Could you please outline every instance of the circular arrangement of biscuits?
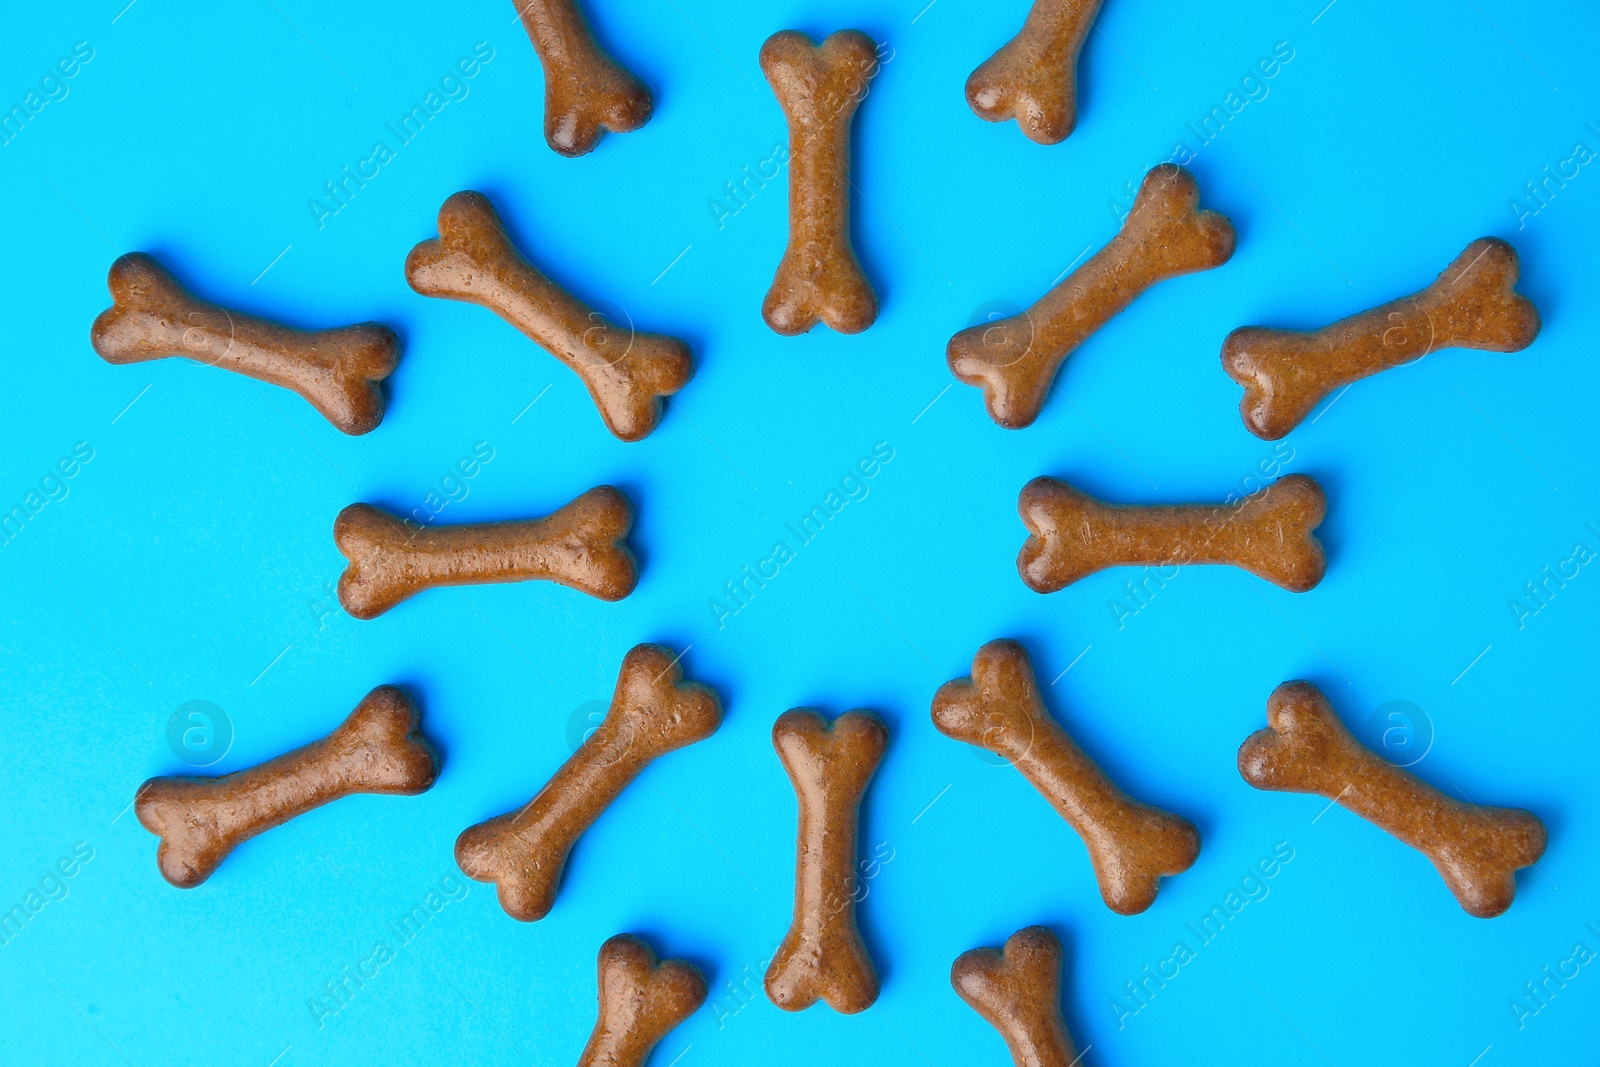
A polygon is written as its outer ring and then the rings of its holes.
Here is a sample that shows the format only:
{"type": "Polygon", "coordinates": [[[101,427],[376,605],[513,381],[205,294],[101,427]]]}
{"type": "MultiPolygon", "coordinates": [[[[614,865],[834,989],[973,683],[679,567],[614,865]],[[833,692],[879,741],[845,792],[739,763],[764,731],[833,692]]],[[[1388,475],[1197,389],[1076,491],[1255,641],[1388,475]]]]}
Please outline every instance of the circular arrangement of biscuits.
{"type": "MultiPolygon", "coordinates": [[[[1518,871],[1541,858],[1547,829],[1530,811],[1468,803],[1363,745],[1317,685],[1287,680],[1266,698],[1264,725],[1237,748],[1237,772],[1256,790],[1319,794],[1424,854],[1467,914],[1490,919],[1512,907],[1518,871]]],[[[945,349],[949,371],[1000,427],[1021,431],[1051,402],[1060,368],[1078,346],[1158,283],[1227,264],[1241,238],[1186,169],[1169,161],[1145,174],[1118,233],[1019,311],[955,332],[945,349]]],[[[1426,288],[1310,332],[1242,325],[1222,343],[1221,367],[1243,390],[1239,413],[1250,434],[1282,439],[1332,394],[1371,375],[1450,347],[1515,353],[1540,333],[1539,312],[1518,290],[1518,255],[1506,241],[1487,236],[1470,242],[1426,288]]],[[[440,205],[436,232],[406,256],[403,277],[418,294],[481,305],[580,377],[603,429],[624,442],[644,441],[663,420],[665,399],[694,386],[694,356],[685,340],[617,323],[567,292],[560,263],[536,263],[513,243],[489,196],[460,190],[440,205]]],[[[1194,865],[1203,843],[1193,822],[1127,794],[1052,716],[1024,645],[1002,636],[974,650],[969,675],[938,687],[929,709],[932,728],[1015,769],[1083,840],[1105,908],[1124,916],[1150,909],[1163,883],[1194,865]]],[[[1315,590],[1329,564],[1316,532],[1335,500],[1314,477],[1294,473],[1228,501],[1135,506],[1103,501],[1061,480],[1040,476],[1022,487],[1015,506],[1027,533],[1016,559],[1017,577],[1036,593],[1051,594],[1105,568],[1214,564],[1238,568],[1295,594],[1315,590]]],[[[832,717],[794,707],[771,724],[771,744],[798,801],[792,922],[764,970],[764,994],[780,1009],[862,1013],[878,999],[881,977],[855,919],[864,875],[858,811],[890,742],[885,718],[861,709],[832,717]]],[[[573,846],[652,761],[714,736],[724,713],[718,692],[686,677],[681,652],[641,642],[622,658],[608,710],[567,761],[523,804],[460,830],[453,861],[468,878],[493,886],[506,917],[542,921],[556,903],[573,846]]],[[[788,123],[788,243],[759,313],[778,335],[869,330],[880,300],[851,243],[851,124],[882,64],[879,44],[851,28],[821,38],[781,28],[762,45],[758,62],[788,123]]],[[[157,777],[141,784],[132,801],[139,822],[159,839],[155,864],[173,887],[202,884],[241,842],[335,799],[358,793],[422,794],[443,774],[472,774],[466,753],[442,761],[407,690],[379,684],[322,739],[225,777],[157,777]]],[[[440,587],[539,580],[610,602],[634,592],[642,566],[629,541],[636,505],[621,488],[599,484],[549,514],[467,524],[432,524],[357,501],[330,518],[332,539],[347,562],[336,596],[350,617],[367,621],[440,587]]],[[[114,365],[179,356],[297,392],[345,435],[368,434],[384,419],[386,381],[402,355],[398,335],[374,322],[307,332],[202,301],[151,254],[130,252],[110,266],[111,305],[92,325],[93,350],[114,365]]],[[[650,121],[651,90],[597,45],[577,0],[524,0],[517,10],[545,70],[544,134],[551,150],[574,157],[650,121]]],[[[1101,0],[1037,0],[1013,39],[970,73],[965,97],[978,120],[1007,123],[1041,146],[1063,142],[1077,125],[1076,64],[1101,0]]],[[[1001,1034],[1017,1067],[1070,1067],[1082,1058],[1062,1014],[1062,942],[1046,926],[1025,926],[999,946],[975,946],[950,964],[952,990],[1001,1034]]],[[[687,960],[660,960],[645,939],[622,932],[598,946],[599,1011],[580,1065],[635,1065],[707,999],[707,978],[687,960]]]]}

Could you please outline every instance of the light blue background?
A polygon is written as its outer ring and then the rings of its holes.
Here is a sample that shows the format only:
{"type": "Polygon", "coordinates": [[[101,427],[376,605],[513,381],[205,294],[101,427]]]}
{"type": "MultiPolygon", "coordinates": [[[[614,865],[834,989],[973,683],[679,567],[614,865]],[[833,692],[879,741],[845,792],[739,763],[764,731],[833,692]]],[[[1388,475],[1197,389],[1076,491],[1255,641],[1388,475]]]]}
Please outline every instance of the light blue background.
{"type": "Polygon", "coordinates": [[[1595,9],[1583,3],[1109,0],[1082,55],[1078,131],[1053,148],[973,117],[961,94],[966,75],[1021,25],[1024,2],[593,0],[602,39],[655,93],[654,119],[572,161],[542,143],[542,72],[509,3],[95,2],[14,7],[0,42],[0,102],[9,107],[80,40],[95,56],[0,154],[9,254],[0,259],[6,387],[0,398],[0,504],[9,510],[80,440],[95,456],[0,554],[1,908],[17,903],[80,841],[94,856],[0,953],[0,1060],[83,1064],[573,1063],[594,1020],[594,953],[608,935],[631,930],[705,968],[713,999],[660,1045],[654,1064],[1004,1064],[1001,1041],[948,987],[953,957],[1041,921],[1064,936],[1066,1015],[1088,1063],[1529,1064],[1593,1056],[1600,969],[1588,965],[1520,1028],[1508,1001],[1600,927],[1594,649],[1600,582],[1586,567],[1521,627],[1507,602],[1600,526],[1595,427],[1599,174],[1591,164],[1522,225],[1508,203],[1582,141],[1600,149],[1595,9]],[[1017,490],[1041,473],[1129,503],[1222,499],[1275,450],[1245,432],[1217,351],[1239,324],[1314,327],[1426,285],[1475,236],[1511,239],[1545,330],[1523,354],[1445,352],[1358,385],[1288,439],[1290,462],[1328,489],[1328,578],[1296,596],[1227,568],[1187,568],[1119,630],[1109,606],[1133,572],[1106,572],[1043,598],[1017,580],[1017,490]],[[1001,431],[944,366],[945,340],[998,300],[1026,306],[1081,254],[1111,238],[1122,194],[1282,40],[1295,56],[1192,162],[1206,203],[1234,220],[1239,251],[1224,268],[1161,285],[1081,347],[1033,428],[1001,431]],[[1424,708],[1436,737],[1418,773],[1475,802],[1529,806],[1550,826],[1550,848],[1503,918],[1470,919],[1420,855],[1318,798],[1253,791],[1234,757],[1279,681],[1311,677],[1357,727],[1390,699],[1424,708]],[[143,778],[186,770],[166,744],[167,718],[189,699],[223,707],[236,735],[214,774],[248,766],[328,732],[370,687],[408,684],[445,759],[438,785],[420,798],[347,798],[243,845],[202,888],[181,893],[157,877],[154,840],[126,809],[143,778]],[[550,917],[519,925],[476,883],[401,949],[387,928],[451,874],[458,831],[529,798],[568,754],[568,722],[610,691],[624,651],[645,640],[671,644],[727,704],[718,734],[649,768],[579,843],[550,917]],[[884,310],[866,334],[776,337],[758,315],[787,233],[783,185],[770,184],[719,229],[707,202],[786,137],[756,54],[770,32],[859,27],[892,50],[855,122],[855,242],[884,310]],[[542,583],[430,592],[369,623],[335,610],[333,516],[357,499],[409,510],[480,440],[495,454],[440,522],[542,515],[602,481],[631,494],[644,579],[619,605],[542,583]],[[893,850],[859,911],[884,989],[866,1014],[781,1013],[758,994],[760,969],[790,921],[795,801],[768,739],[776,715],[801,704],[881,712],[892,744],[863,806],[863,850],[893,850]],[[927,716],[933,690],[999,635],[1026,642],[1057,716],[1131,794],[1188,816],[1203,834],[1200,860],[1136,918],[1104,908],[1080,841],[1016,774],[935,733],[927,716]],[[401,264],[455,188],[484,190],[533,261],[587,300],[694,345],[698,373],[643,444],[607,435],[577,378],[485,310],[412,294],[401,264]],[[87,344],[116,254],[153,251],[203,297],[308,328],[383,320],[406,342],[381,428],[345,438],[295,395],[181,360],[113,368],[87,344]],[[718,629],[707,603],[880,440],[895,458],[746,608],[718,629]],[[1295,851],[1269,889],[1120,1029],[1109,1003],[1281,841],[1295,851]],[[321,230],[306,204],[482,40],[495,58],[321,230]],[[322,1025],[307,1003],[381,939],[399,954],[322,1025]]]}

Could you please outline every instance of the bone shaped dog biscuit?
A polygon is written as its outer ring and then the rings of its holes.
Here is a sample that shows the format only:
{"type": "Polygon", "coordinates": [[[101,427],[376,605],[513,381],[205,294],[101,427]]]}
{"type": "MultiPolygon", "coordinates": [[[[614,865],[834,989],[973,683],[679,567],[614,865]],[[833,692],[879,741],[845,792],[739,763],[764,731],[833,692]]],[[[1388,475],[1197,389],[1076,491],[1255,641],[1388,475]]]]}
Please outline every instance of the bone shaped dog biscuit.
{"type": "Polygon", "coordinates": [[[1533,864],[1543,855],[1548,833],[1539,817],[1523,809],[1485,808],[1452,798],[1362,746],[1346,729],[1322,691],[1307,681],[1280,684],[1267,701],[1268,727],[1249,736],[1239,750],[1238,765],[1243,778],[1257,789],[1318,794],[1337,803],[1429,857],[1462,908],[1475,917],[1491,918],[1509,909],[1515,894],[1515,871],[1533,864]]]}
{"type": "Polygon", "coordinates": [[[610,602],[625,598],[637,585],[639,569],[625,540],[632,524],[632,504],[620,490],[602,485],[588,491],[545,518],[436,527],[411,524],[369,504],[349,504],[337,517],[333,535],[338,549],[350,562],[337,584],[340,603],[352,617],[371,620],[418,592],[439,586],[547,579],[610,602]]]}
{"type": "Polygon", "coordinates": [[[876,1002],[880,983],[856,921],[856,868],[860,800],[883,755],[888,731],[881,717],[864,710],[849,711],[829,723],[813,709],[797,708],[783,713],[773,725],[772,740],[798,798],[798,822],[795,905],[792,924],[769,965],[763,984],[770,1000],[783,1011],[801,1011],[822,1000],[839,1013],[856,1014],[876,1002]]]}
{"type": "Polygon", "coordinates": [[[850,241],[850,131],[852,118],[878,65],[874,42],[854,29],[835,32],[816,45],[801,31],[784,30],[768,38],[760,51],[760,64],[784,112],[790,133],[789,241],[763,305],[764,320],[777,333],[791,336],[808,332],[820,320],[839,333],[852,334],[865,330],[877,318],[877,299],[860,266],[850,241]]]}
{"type": "Polygon", "coordinates": [[[1015,641],[1001,639],[982,646],[974,659],[971,677],[946,683],[935,695],[931,712],[935,727],[948,737],[992,751],[1010,761],[1084,840],[1103,900],[1112,910],[1127,916],[1144,911],[1155,901],[1160,878],[1188,870],[1199,854],[1199,835],[1192,824],[1180,817],[1131,799],[1107,777],[1045,709],[1027,652],[1015,641]]]}
{"type": "Polygon", "coordinates": [[[373,689],[331,735],[256,766],[221,777],[160,777],[147,780],[137,791],[134,807],[140,823],[161,838],[156,861],[165,880],[180,888],[191,888],[204,882],[236,846],[249,838],[336,799],[358,793],[416,795],[430,788],[438,774],[438,757],[420,732],[418,712],[408,695],[396,686],[386,685],[373,689]]]}
{"type": "Polygon", "coordinates": [[[1326,514],[1326,496],[1320,485],[1307,475],[1289,475],[1255,493],[1229,504],[1134,506],[1106,504],[1065,483],[1044,477],[1031,480],[1019,496],[1018,510],[1030,534],[1018,555],[1018,571],[1026,585],[1040,593],[1052,593],[1094,572],[1112,566],[1222,563],[1237,566],[1296,593],[1318,585],[1327,568],[1323,549],[1313,532],[1326,514]]]}
{"type": "Polygon", "coordinates": [[[947,347],[947,363],[958,381],[981,388],[990,419],[1011,430],[1026,427],[1037,419],[1060,364],[1081,344],[1152,285],[1172,277],[1220,266],[1231,257],[1236,237],[1229,219],[1215,212],[1197,210],[1200,192],[1193,176],[1181,167],[1163,164],[1147,173],[1118,235],[1020,315],[971,327],[952,336],[947,347]]]}
{"type": "Polygon", "coordinates": [[[675,338],[619,328],[572,296],[527,262],[512,246],[492,205],[482,194],[465,190],[448,197],[438,214],[439,237],[418,243],[408,255],[405,268],[407,281],[419,294],[477,304],[493,311],[579,375],[610,432],[622,440],[637,441],[650,434],[661,418],[662,398],[679,391],[693,375],[693,360],[687,344],[675,338]]]}
{"type": "Polygon", "coordinates": [[[1074,1067],[1080,1058],[1062,1015],[1060,989],[1063,953],[1060,939],[1044,926],[1032,926],[1013,933],[1000,951],[985,947],[966,951],[952,964],[950,980],[955,992],[1003,1037],[1017,1067],[1074,1067]]]}
{"type": "Polygon", "coordinates": [[[1466,348],[1511,353],[1528,347],[1540,332],[1540,316],[1531,301],[1514,291],[1520,270],[1515,250],[1503,240],[1487,237],[1473,241],[1431,285],[1418,292],[1310,332],[1250,327],[1235,329],[1224,342],[1222,364],[1231,378],[1246,388],[1240,410],[1247,429],[1259,437],[1277,440],[1293,430],[1332,390],[1443,348],[1466,348]]]}
{"type": "Polygon", "coordinates": [[[515,919],[532,922],[545,916],[552,907],[566,859],[575,842],[647,765],[661,756],[712,735],[721,721],[721,705],[715,692],[700,683],[684,683],[677,657],[660,645],[642,644],[629,651],[623,662],[608,713],[600,725],[527,805],[466,829],[457,839],[454,856],[461,870],[476,881],[495,883],[502,908],[515,919]]]}
{"type": "Polygon", "coordinates": [[[136,363],[170,357],[185,357],[295,391],[340,431],[356,436],[373,430],[383,418],[385,402],[379,383],[395,369],[401,352],[398,339],[390,328],[373,322],[320,331],[302,331],[197,300],[153,256],[137,252],[120,256],[111,267],[107,283],[115,303],[94,320],[90,341],[97,354],[111,364],[136,363]]]}
{"type": "Polygon", "coordinates": [[[972,110],[987,122],[1001,122],[1015,118],[1026,137],[1040,144],[1058,144],[1072,133],[1076,123],[1075,63],[1103,0],[1038,0],[1032,6],[1019,33],[968,76],[965,95],[972,110]]]}
{"type": "Polygon", "coordinates": [[[659,1041],[703,1004],[709,991],[704,976],[693,964],[679,958],[658,962],[655,953],[642,938],[623,933],[606,940],[598,954],[598,1017],[590,1038],[578,1061],[578,1067],[642,1067],[659,1041]]]}
{"type": "Polygon", "coordinates": [[[519,16],[541,62],[545,78],[545,138],[552,150],[573,158],[591,152],[606,131],[621,133],[641,128],[650,118],[653,105],[648,88],[603,51],[593,35],[577,0],[516,0],[519,16]]]}

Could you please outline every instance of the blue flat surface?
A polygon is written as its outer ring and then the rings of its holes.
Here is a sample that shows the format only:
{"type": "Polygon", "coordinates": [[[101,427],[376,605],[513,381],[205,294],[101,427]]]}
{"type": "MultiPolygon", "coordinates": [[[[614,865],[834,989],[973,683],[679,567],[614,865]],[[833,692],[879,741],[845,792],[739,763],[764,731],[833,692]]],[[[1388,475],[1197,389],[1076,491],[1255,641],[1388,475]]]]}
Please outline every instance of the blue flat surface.
{"type": "Polygon", "coordinates": [[[27,914],[0,947],[0,1062],[102,1064],[571,1064],[593,1022],[597,947],[627,930],[706,970],[712,999],[656,1049],[658,1067],[866,1062],[944,1067],[1008,1062],[999,1037],[949,989],[951,960],[1037,922],[1064,938],[1066,1017],[1090,1064],[1522,1064],[1593,1061],[1600,952],[1600,820],[1594,655],[1600,584],[1573,549],[1600,550],[1600,467],[1594,460],[1600,172],[1573,154],[1600,150],[1599,13],[1583,3],[1108,0],[1082,54],[1079,128],[1053,148],[975,118],[962,97],[965,76],[1021,26],[1024,2],[593,0],[600,36],[655,92],[650,124],[569,161],[542,142],[542,73],[510,4],[100,1],[9,10],[0,44],[0,105],[53,95],[0,150],[9,255],[0,258],[6,387],[0,397],[0,506],[39,507],[0,551],[0,906],[27,914]],[[1549,825],[1549,849],[1502,918],[1467,917],[1424,858],[1322,798],[1252,790],[1234,764],[1276,684],[1312,678],[1358,730],[1402,700],[1421,777],[1473,802],[1530,807],[1549,825]],[[232,740],[206,774],[241,769],[326,733],[376,684],[410,686],[445,762],[424,796],[347,798],[246,843],[199,889],[171,889],[128,805],[145,777],[185,772],[167,725],[192,700],[220,708],[232,740]],[[1327,579],[1299,596],[1223,567],[1188,567],[1139,604],[1114,570],[1040,597],[1018,581],[1016,492],[1042,473],[1126,503],[1218,500],[1288,471],[1315,475],[1329,492],[1327,579]],[[781,28],[865,30],[887,57],[856,119],[854,234],[883,313],[865,334],[776,337],[758,314],[787,234],[784,179],[725,198],[787,135],[756,61],[761,41],[781,28]],[[1077,351],[1031,429],[1002,431],[944,367],[945,340],[996,307],[1024,306],[1116,230],[1131,185],[1183,141],[1203,194],[1239,231],[1232,262],[1155,288],[1077,351]],[[1226,332],[1245,323],[1312,328],[1422,287],[1479,235],[1512,240],[1545,328],[1522,354],[1446,351],[1358,384],[1279,444],[1250,436],[1217,355],[1226,332]],[[859,912],[884,990],[864,1014],[781,1013],[760,994],[760,973],[791,917],[796,802],[768,738],[775,716],[795,705],[879,711],[892,740],[863,807],[862,854],[882,856],[859,912]],[[630,646],[669,644],[726,702],[719,733],[650,767],[580,841],[549,917],[521,925],[452,863],[459,831],[528,799],[572,750],[630,646]],[[575,376],[485,309],[414,295],[401,266],[448,194],[469,187],[489,194],[529,258],[601,309],[693,344],[698,373],[642,444],[612,439],[575,376]],[[930,697],[1001,635],[1025,642],[1055,714],[1129,793],[1191,818],[1203,836],[1199,861],[1135,918],[1103,906],[1082,844],[1019,775],[932,729],[930,697]],[[635,500],[642,584],[616,605],[542,582],[429,592],[368,623],[337,609],[333,516],[359,499],[403,512],[442,499],[441,524],[540,515],[603,482],[635,500]],[[152,251],[202,297],[306,328],[385,321],[406,344],[381,428],[350,439],[292,393],[181,360],[111,367],[87,343],[116,254],[152,251]],[[893,457],[736,615],[709,605],[876,447],[893,457]],[[308,203],[381,140],[394,156],[322,224],[308,203]],[[385,128],[436,89],[446,103],[408,144],[385,128]],[[1236,889],[1246,901],[1209,943],[1189,929],[1236,889]],[[1182,941],[1193,955],[1165,985],[1127,994],[1182,941]],[[479,43],[493,54],[470,80],[442,81],[479,43]],[[1208,143],[1187,124],[1241,104],[1208,143]],[[1292,53],[1269,80],[1246,78],[1275,48],[1292,53]],[[1276,849],[1292,856],[1266,881],[1245,878],[1276,849]],[[79,41],[93,57],[40,86],[79,41]],[[475,448],[493,451],[470,480],[450,476],[475,448]]]}

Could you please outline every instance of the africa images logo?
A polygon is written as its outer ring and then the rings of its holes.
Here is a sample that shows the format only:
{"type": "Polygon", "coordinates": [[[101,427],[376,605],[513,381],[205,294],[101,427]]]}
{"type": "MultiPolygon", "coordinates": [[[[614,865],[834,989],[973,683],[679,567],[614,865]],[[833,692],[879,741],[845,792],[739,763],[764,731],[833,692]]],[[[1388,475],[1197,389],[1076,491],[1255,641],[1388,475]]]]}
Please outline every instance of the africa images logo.
{"type": "Polygon", "coordinates": [[[230,717],[217,705],[209,701],[197,699],[185,702],[173,711],[167,723],[166,733],[169,749],[180,760],[193,767],[207,767],[221,760],[231,748],[233,729],[230,717]]]}

